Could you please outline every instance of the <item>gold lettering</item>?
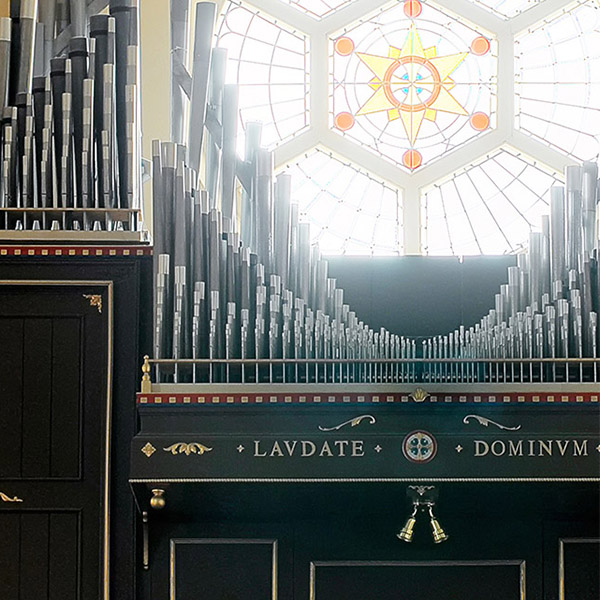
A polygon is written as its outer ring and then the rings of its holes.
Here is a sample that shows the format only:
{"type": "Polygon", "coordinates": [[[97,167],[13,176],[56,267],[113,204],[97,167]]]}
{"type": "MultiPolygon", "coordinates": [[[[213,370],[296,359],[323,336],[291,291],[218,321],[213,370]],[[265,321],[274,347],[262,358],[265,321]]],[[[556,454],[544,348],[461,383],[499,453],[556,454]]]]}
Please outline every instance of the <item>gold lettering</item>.
{"type": "Polygon", "coordinates": [[[574,448],[573,456],[588,456],[587,440],[583,440],[580,446],[580,442],[576,440],[573,440],[574,448]]]}
{"type": "Polygon", "coordinates": [[[321,457],[325,455],[331,457],[333,456],[333,453],[327,441],[325,441],[322,446],[321,450],[319,454],[321,457]]]}
{"type": "Polygon", "coordinates": [[[539,440],[539,456],[543,456],[544,451],[548,454],[546,455],[552,456],[552,440],[548,440],[547,442],[542,441],[544,440],[539,440]]]}
{"type": "Polygon", "coordinates": [[[260,441],[255,439],[254,444],[254,456],[257,457],[264,457],[267,455],[266,452],[261,453],[259,452],[260,448],[260,441]]]}
{"type": "Polygon", "coordinates": [[[559,449],[561,456],[564,456],[570,442],[569,440],[556,440],[556,443],[559,449]]]}
{"type": "Polygon", "coordinates": [[[529,451],[528,455],[531,456],[535,456],[535,450],[534,448],[535,440],[528,440],[529,446],[529,451]]]}
{"type": "Polygon", "coordinates": [[[474,456],[477,457],[481,457],[487,455],[489,451],[489,446],[486,441],[480,440],[476,440],[474,441],[475,445],[475,451],[474,456]]]}
{"type": "Polygon", "coordinates": [[[359,440],[352,440],[351,445],[352,443],[352,456],[355,457],[359,457],[364,456],[363,443],[363,441],[359,440]]]}
{"type": "Polygon", "coordinates": [[[524,441],[520,440],[516,443],[511,440],[509,440],[509,456],[523,456],[523,442],[524,441]]]}
{"type": "Polygon", "coordinates": [[[270,455],[272,457],[274,456],[283,457],[284,455],[277,441],[274,441],[272,449],[270,455]]]}
{"type": "Polygon", "coordinates": [[[316,451],[316,447],[314,443],[310,441],[302,441],[301,444],[302,449],[301,456],[304,457],[308,457],[313,455],[316,451]],[[310,452],[309,450],[310,447],[310,452]]]}
{"type": "Polygon", "coordinates": [[[350,443],[346,440],[339,440],[334,442],[334,445],[338,448],[339,452],[338,456],[345,456],[345,449],[348,445],[350,443]]]}
{"type": "Polygon", "coordinates": [[[504,442],[500,440],[495,440],[491,445],[491,450],[493,455],[498,457],[504,455],[506,451],[506,446],[504,442]],[[500,448],[499,452],[498,450],[497,452],[496,448],[500,448]]]}
{"type": "Polygon", "coordinates": [[[289,456],[293,456],[294,451],[297,444],[297,440],[295,440],[291,442],[287,441],[283,441],[286,448],[289,455],[289,456]]]}

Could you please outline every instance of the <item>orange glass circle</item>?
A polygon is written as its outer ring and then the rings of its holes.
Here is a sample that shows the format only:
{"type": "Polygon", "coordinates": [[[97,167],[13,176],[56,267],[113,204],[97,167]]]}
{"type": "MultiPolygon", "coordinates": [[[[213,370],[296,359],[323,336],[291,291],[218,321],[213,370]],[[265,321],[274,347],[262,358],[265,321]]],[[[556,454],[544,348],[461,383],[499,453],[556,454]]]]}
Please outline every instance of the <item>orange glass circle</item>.
{"type": "Polygon", "coordinates": [[[335,50],[339,55],[346,56],[350,55],[354,50],[354,44],[353,40],[347,37],[339,37],[335,42],[334,47],[335,45],[335,50]]]}
{"type": "Polygon", "coordinates": [[[418,151],[414,150],[409,150],[404,153],[402,159],[404,166],[412,170],[418,168],[422,163],[422,155],[418,151]]]}
{"type": "Polygon", "coordinates": [[[355,122],[354,116],[347,112],[342,112],[335,116],[334,124],[335,122],[335,127],[342,131],[346,131],[350,129],[354,126],[355,122]]]}
{"type": "Polygon", "coordinates": [[[482,36],[479,36],[472,41],[471,45],[471,49],[472,53],[478,56],[482,56],[486,54],[490,50],[491,46],[490,41],[486,38],[482,36]]]}
{"type": "Polygon", "coordinates": [[[417,0],[406,0],[404,4],[404,11],[406,16],[410,18],[414,18],[419,16],[422,11],[422,7],[421,3],[417,0]]]}
{"type": "Polygon", "coordinates": [[[473,114],[470,118],[470,123],[473,128],[478,131],[484,131],[489,127],[490,123],[490,119],[488,115],[482,112],[478,112],[473,114]]]}

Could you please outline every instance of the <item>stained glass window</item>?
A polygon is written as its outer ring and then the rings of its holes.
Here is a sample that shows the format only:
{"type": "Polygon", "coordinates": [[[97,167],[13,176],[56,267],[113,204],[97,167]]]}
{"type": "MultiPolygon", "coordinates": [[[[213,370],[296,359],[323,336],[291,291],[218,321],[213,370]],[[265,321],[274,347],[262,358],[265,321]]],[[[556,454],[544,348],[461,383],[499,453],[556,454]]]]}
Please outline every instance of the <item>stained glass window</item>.
{"type": "Polygon", "coordinates": [[[298,203],[302,218],[311,223],[313,242],[318,242],[322,253],[361,255],[400,254],[402,249],[401,213],[401,194],[398,190],[323,150],[315,149],[284,168],[285,172],[292,174],[292,199],[298,203]]]}
{"type": "Polygon", "coordinates": [[[551,145],[558,150],[578,160],[587,160],[596,158],[600,152],[600,4],[595,1],[580,1],[555,16],[519,36],[516,41],[517,102],[515,107],[517,126],[529,134],[551,145]]]}
{"type": "Polygon", "coordinates": [[[481,5],[488,9],[492,12],[504,18],[511,18],[529,9],[543,0],[475,0],[476,3],[481,5]]]}
{"type": "Polygon", "coordinates": [[[423,234],[424,253],[432,255],[459,255],[502,254],[519,250],[528,238],[530,229],[541,229],[541,216],[548,213],[549,190],[551,186],[560,184],[560,175],[515,151],[504,148],[455,173],[448,179],[432,186],[424,192],[422,205],[424,229],[423,234]]]}
{"type": "Polygon", "coordinates": [[[332,81],[331,125],[341,134],[409,170],[414,170],[467,142],[495,125],[496,42],[494,38],[429,3],[413,1],[385,8],[369,19],[347,27],[331,39],[332,81]]]}
{"type": "Polygon", "coordinates": [[[472,4],[493,12],[498,18],[485,17],[491,32],[474,22],[484,13],[468,3],[430,0],[393,0],[372,4],[347,0],[260,0],[258,10],[247,0],[225,0],[217,29],[218,45],[229,49],[228,81],[240,83],[240,130],[252,120],[263,122],[263,144],[274,150],[277,170],[288,169],[293,176],[294,196],[314,228],[313,236],[325,252],[353,254],[378,253],[487,254],[519,251],[547,208],[549,186],[560,179],[564,166],[576,160],[593,160],[600,152],[600,0],[574,0],[562,3],[539,0],[472,0],[472,4]]]}
{"type": "Polygon", "coordinates": [[[309,124],[308,101],[309,82],[308,77],[309,46],[307,36],[289,27],[247,5],[229,2],[224,9],[218,29],[217,44],[228,50],[227,82],[240,84],[239,109],[242,132],[248,121],[258,121],[263,124],[262,143],[268,147],[273,147],[296,134],[309,124]]]}
{"type": "Polygon", "coordinates": [[[319,19],[329,15],[339,8],[351,2],[353,0],[280,0],[293,6],[315,18],[319,19]]]}

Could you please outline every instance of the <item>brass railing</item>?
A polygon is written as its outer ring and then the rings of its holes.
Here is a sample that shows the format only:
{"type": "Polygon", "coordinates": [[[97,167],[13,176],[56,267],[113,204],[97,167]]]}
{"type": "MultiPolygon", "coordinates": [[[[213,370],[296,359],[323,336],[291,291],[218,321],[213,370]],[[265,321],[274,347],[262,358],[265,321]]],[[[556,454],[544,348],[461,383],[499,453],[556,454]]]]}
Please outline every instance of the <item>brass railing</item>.
{"type": "Polygon", "coordinates": [[[401,384],[406,383],[461,384],[596,383],[600,380],[600,358],[481,358],[437,359],[421,358],[399,359],[152,359],[145,357],[143,368],[144,378],[141,385],[148,390],[151,381],[158,383],[228,383],[259,384],[286,383],[295,384],[401,384]]]}

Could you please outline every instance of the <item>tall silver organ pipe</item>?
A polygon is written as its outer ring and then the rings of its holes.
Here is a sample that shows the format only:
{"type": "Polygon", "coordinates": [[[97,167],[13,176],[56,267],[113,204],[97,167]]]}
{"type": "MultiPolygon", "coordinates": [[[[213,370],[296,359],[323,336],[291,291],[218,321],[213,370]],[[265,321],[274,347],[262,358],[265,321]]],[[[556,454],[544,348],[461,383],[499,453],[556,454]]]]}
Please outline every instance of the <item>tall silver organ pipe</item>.
{"type": "MultiPolygon", "coordinates": [[[[230,168],[243,171],[253,162],[252,175],[243,172],[236,179],[249,187],[237,196],[255,204],[254,210],[242,205],[238,218],[224,217],[217,198],[211,198],[186,163],[186,151],[173,143],[153,143],[155,223],[155,358],[178,359],[177,367],[159,366],[159,381],[266,382],[438,382],[493,382],[500,383],[598,381],[598,364],[600,291],[596,221],[598,189],[589,190],[596,173],[588,163],[583,168],[569,169],[565,193],[561,187],[551,189],[550,216],[543,221],[541,231],[531,231],[528,249],[517,256],[517,265],[508,268],[507,283],[500,286],[493,308],[476,324],[419,341],[383,329],[375,331],[357,317],[344,300],[344,292],[329,274],[328,263],[315,244],[311,246],[309,224],[298,221],[297,206],[290,201],[291,180],[287,174],[274,175],[272,153],[259,147],[253,161],[235,160],[235,167],[220,165],[223,172],[230,168]],[[565,261],[565,249],[571,249],[572,235],[579,239],[576,266],[572,256],[565,261]],[[238,231],[253,232],[258,247],[250,248],[240,236],[238,231]],[[579,225],[573,227],[567,215],[579,215],[579,225]],[[593,220],[586,212],[591,212],[590,196],[596,198],[593,220]],[[197,359],[193,365],[181,359],[197,359]],[[579,209],[569,204],[579,200],[579,209]]],[[[221,152],[221,160],[232,160],[221,152]]]]}
{"type": "Polygon", "coordinates": [[[29,231],[32,239],[46,239],[44,231],[80,231],[82,240],[89,231],[89,239],[114,239],[109,236],[97,236],[95,232],[112,232],[115,239],[138,239],[142,236],[119,236],[118,232],[141,232],[141,141],[139,67],[138,0],[110,0],[106,3],[111,13],[88,16],[86,0],[70,0],[71,31],[75,33],[55,57],[50,52],[62,26],[54,0],[22,0],[13,3],[12,18],[0,18],[0,232],[5,239],[24,239],[29,231]],[[15,237],[15,232],[23,232],[22,237],[15,237]]]}

